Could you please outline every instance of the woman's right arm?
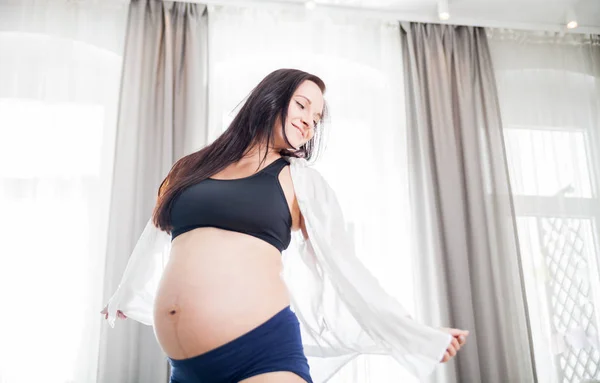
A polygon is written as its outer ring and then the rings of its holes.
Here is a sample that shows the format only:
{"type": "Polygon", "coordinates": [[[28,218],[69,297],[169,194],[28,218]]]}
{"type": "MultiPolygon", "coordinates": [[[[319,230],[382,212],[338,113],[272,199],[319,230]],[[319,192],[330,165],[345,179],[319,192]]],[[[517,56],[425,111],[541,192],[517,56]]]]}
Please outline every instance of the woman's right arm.
{"type": "Polygon", "coordinates": [[[153,309],[154,299],[162,273],[167,262],[171,247],[170,235],[160,230],[149,219],[130,256],[121,281],[117,290],[110,299],[106,307],[106,312],[102,311],[112,328],[116,319],[128,317],[146,325],[152,325],[153,319],[153,309]]]}

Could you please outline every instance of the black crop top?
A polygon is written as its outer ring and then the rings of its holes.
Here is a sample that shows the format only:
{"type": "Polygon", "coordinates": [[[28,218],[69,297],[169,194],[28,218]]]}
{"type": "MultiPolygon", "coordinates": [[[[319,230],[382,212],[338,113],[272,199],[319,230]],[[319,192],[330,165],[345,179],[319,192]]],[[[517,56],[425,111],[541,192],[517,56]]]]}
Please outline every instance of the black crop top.
{"type": "Polygon", "coordinates": [[[258,172],[248,177],[228,180],[221,180],[209,178],[182,191],[173,203],[171,212],[172,240],[185,232],[202,227],[214,227],[244,233],[261,239],[275,246],[280,252],[287,248],[291,240],[291,231],[292,219],[286,198],[278,178],[279,173],[288,163],[286,159],[281,157],[258,172]]]}

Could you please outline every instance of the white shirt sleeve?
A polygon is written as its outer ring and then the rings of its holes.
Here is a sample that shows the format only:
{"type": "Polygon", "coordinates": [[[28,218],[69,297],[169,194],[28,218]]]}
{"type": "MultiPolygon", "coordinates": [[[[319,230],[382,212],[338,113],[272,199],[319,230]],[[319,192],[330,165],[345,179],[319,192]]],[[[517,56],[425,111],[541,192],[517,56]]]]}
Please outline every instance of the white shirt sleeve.
{"type": "MultiPolygon", "coordinates": [[[[305,223],[309,239],[299,246],[303,267],[296,261],[293,272],[285,273],[292,298],[294,309],[299,318],[307,346],[305,350],[308,357],[321,359],[336,356],[339,362],[341,355],[376,354],[382,353],[390,355],[415,376],[422,378],[430,374],[440,362],[452,338],[450,334],[424,325],[412,319],[407,311],[381,287],[378,281],[361,262],[355,252],[354,239],[346,227],[345,220],[335,193],[318,171],[308,166],[305,160],[291,159],[291,169],[295,192],[305,223]],[[304,282],[300,280],[304,274],[304,282]]],[[[324,371],[333,370],[325,360],[318,363],[324,371]]],[[[311,365],[311,371],[317,377],[321,373],[311,365]]],[[[330,363],[337,363],[333,357],[330,363]]]]}
{"type": "Polygon", "coordinates": [[[170,253],[171,243],[170,235],[160,230],[154,226],[151,220],[149,220],[135,246],[130,257],[118,288],[108,302],[108,321],[111,327],[114,327],[117,314],[117,310],[121,310],[127,317],[147,325],[153,325],[153,310],[154,300],[159,283],[170,253]]]}

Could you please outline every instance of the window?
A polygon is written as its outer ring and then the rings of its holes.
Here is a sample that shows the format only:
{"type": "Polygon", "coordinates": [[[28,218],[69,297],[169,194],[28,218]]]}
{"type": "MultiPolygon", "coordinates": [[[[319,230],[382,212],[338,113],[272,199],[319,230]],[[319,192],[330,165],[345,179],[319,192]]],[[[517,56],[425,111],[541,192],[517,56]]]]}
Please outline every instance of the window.
{"type": "MultiPolygon", "coordinates": [[[[106,237],[122,56],[121,51],[125,29],[126,4],[111,10],[113,28],[107,28],[104,40],[98,44],[86,41],[88,29],[76,38],[78,23],[60,16],[83,16],[84,10],[67,3],[64,10],[59,6],[0,9],[3,18],[12,15],[11,30],[0,31],[0,51],[7,53],[0,62],[0,198],[2,249],[0,260],[0,306],[4,309],[0,327],[0,381],[4,383],[35,381],[54,383],[96,382],[101,317],[98,312],[102,302],[106,237]],[[25,15],[41,17],[30,24],[25,15]],[[51,15],[50,20],[41,21],[45,10],[51,15]],[[109,49],[101,45],[113,41],[114,45],[109,49]],[[34,369],[31,365],[31,359],[37,361],[34,369]]],[[[102,19],[96,8],[94,20],[100,23],[102,19]]],[[[85,21],[87,27],[95,26],[85,21]]]]}
{"type": "Polygon", "coordinates": [[[538,376],[540,382],[578,382],[598,376],[600,372],[600,348],[598,334],[600,327],[600,282],[599,274],[600,202],[597,191],[598,183],[595,177],[598,165],[593,159],[599,147],[591,126],[575,127],[531,126],[505,125],[507,154],[515,204],[530,318],[538,376]]]}

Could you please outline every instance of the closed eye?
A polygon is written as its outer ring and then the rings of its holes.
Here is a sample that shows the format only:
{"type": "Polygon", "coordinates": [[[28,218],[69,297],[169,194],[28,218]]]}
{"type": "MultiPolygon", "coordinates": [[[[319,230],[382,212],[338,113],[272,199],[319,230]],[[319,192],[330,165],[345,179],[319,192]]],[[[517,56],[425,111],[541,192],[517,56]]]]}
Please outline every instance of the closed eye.
{"type": "Polygon", "coordinates": [[[301,109],[304,110],[305,109],[304,104],[303,106],[300,102],[296,101],[296,102],[301,109]]]}

